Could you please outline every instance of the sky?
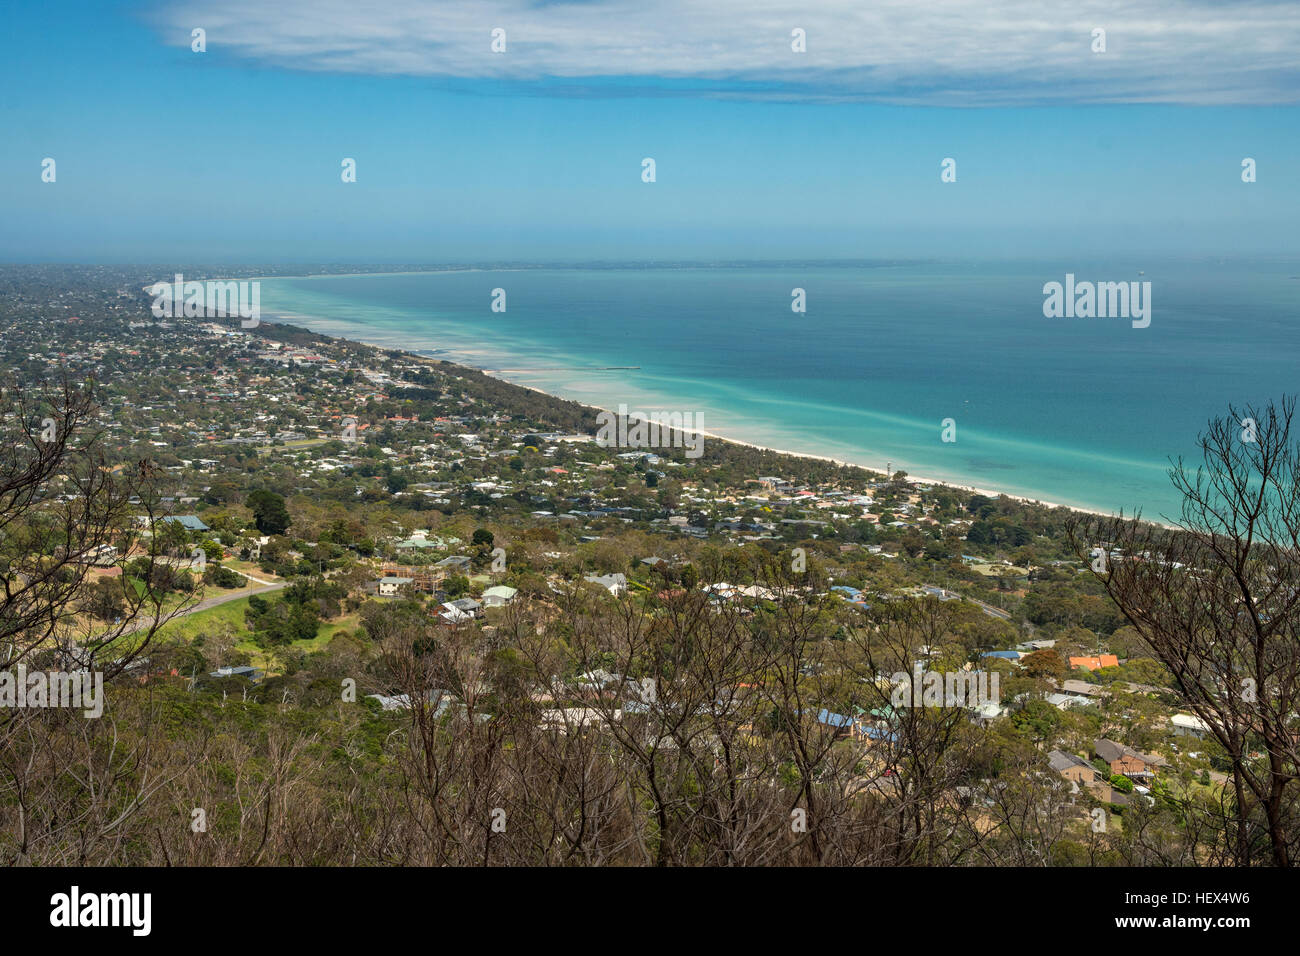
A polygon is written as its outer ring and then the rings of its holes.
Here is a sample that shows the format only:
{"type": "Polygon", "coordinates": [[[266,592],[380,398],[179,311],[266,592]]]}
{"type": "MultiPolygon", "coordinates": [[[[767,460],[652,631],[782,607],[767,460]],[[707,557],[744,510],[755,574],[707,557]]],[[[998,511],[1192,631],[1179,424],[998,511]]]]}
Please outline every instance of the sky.
{"type": "Polygon", "coordinates": [[[0,9],[0,262],[477,262],[579,260],[906,258],[1140,255],[1296,258],[1300,211],[1300,4],[1161,0],[988,3],[828,0],[811,13],[800,4],[758,0],[354,3],[349,0],[49,2],[0,9]],[[343,159],[356,162],[356,182],[342,182],[343,159]],[[956,181],[942,182],[943,160],[955,160],[956,181]],[[1245,158],[1254,159],[1256,182],[1241,181],[1245,158]],[[655,182],[642,181],[646,158],[655,160],[655,182]],[[54,183],[42,180],[45,159],[54,159],[54,183]],[[492,51],[494,30],[504,31],[504,52],[492,51]],[[195,28],[204,30],[205,51],[193,50],[195,28]]]}

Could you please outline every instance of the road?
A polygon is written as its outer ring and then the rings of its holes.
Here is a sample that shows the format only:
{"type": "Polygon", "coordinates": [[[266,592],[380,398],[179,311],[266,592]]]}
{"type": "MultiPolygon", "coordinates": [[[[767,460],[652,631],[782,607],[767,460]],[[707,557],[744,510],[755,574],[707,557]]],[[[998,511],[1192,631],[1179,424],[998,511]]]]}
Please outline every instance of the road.
{"type": "MultiPolygon", "coordinates": [[[[976,599],[967,597],[966,599],[977,605],[985,614],[1007,622],[1011,619],[1011,613],[976,599]]],[[[959,600],[964,597],[957,592],[932,585],[923,585],[922,588],[929,594],[936,597],[941,601],[959,600]]]]}
{"type": "MultiPolygon", "coordinates": [[[[259,581],[262,586],[253,589],[220,595],[216,597],[204,599],[194,606],[183,611],[176,616],[183,616],[212,608],[231,601],[238,600],[256,594],[260,594],[284,588],[287,585],[283,582],[276,583],[259,581]]],[[[258,582],[258,579],[250,579],[258,582]]]]}
{"type": "Polygon", "coordinates": [[[1011,618],[1011,614],[1004,610],[975,599],[968,598],[974,603],[980,607],[985,613],[1000,620],[1009,621],[1011,618]]]}
{"type": "MultiPolygon", "coordinates": [[[[288,585],[284,582],[272,582],[257,578],[244,572],[236,571],[247,579],[259,583],[260,587],[223,594],[211,598],[207,598],[184,610],[173,614],[167,620],[168,622],[256,594],[261,594],[285,588],[288,585]]],[[[153,620],[151,616],[146,619],[137,621],[123,631],[124,635],[152,626],[153,620]]]]}

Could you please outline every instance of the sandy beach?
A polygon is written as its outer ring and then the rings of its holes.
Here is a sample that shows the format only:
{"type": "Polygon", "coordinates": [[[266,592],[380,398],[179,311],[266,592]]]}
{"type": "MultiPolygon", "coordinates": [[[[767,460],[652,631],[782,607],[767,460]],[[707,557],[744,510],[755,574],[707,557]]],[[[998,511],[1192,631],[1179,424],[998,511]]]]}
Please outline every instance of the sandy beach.
{"type": "MultiPolygon", "coordinates": [[[[383,343],[313,331],[325,338],[351,341],[388,351],[400,352],[417,361],[432,363],[440,362],[492,376],[515,386],[560,400],[572,402],[594,411],[615,414],[616,410],[559,395],[536,386],[513,380],[506,375],[446,359],[432,358],[410,349],[398,348],[383,343]]],[[[1075,512],[1115,518],[1115,513],[1005,492],[993,489],[919,475],[907,472],[907,481],[914,485],[940,486],[993,498],[1005,497],[1015,501],[1051,508],[1062,508],[1075,512]]],[[[830,463],[838,466],[855,467],[883,477],[887,473],[881,468],[855,461],[807,452],[795,451],[749,441],[719,433],[701,429],[697,433],[707,438],[736,445],[787,456],[830,463]]],[[[314,317],[298,314],[268,313],[269,318],[262,321],[290,320],[289,325],[303,321],[315,321],[314,317]]]]}

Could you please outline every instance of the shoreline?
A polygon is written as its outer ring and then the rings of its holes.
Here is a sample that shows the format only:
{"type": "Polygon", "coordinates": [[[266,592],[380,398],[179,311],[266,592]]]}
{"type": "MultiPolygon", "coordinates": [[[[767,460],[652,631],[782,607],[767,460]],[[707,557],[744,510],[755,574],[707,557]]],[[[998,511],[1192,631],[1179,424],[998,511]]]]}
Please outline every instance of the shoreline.
{"type": "MultiPolygon", "coordinates": [[[[507,384],[558,400],[569,402],[594,411],[616,414],[615,410],[550,392],[536,386],[514,381],[499,373],[448,359],[433,358],[408,348],[401,348],[361,339],[352,339],[345,335],[331,334],[308,328],[311,333],[330,340],[349,341],[388,352],[400,353],[421,362],[438,362],[497,378],[507,384]]],[[[919,475],[907,472],[908,484],[937,486],[992,498],[1004,497],[1020,503],[1108,518],[1120,517],[1116,513],[1094,508],[1050,501],[1044,499],[919,475]]],[[[745,440],[701,429],[693,433],[718,441],[785,456],[829,463],[843,467],[855,467],[874,475],[888,477],[883,469],[827,455],[789,450],[745,440]]],[[[294,324],[278,313],[271,313],[271,324],[294,324]]],[[[1143,517],[1143,522],[1170,528],[1175,526],[1143,517]]],[[[473,269],[445,271],[483,271],[473,269]]],[[[311,320],[311,316],[294,316],[311,320]]]]}
{"type": "MultiPolygon", "coordinates": [[[[992,498],[1004,497],[1017,502],[1042,506],[1050,509],[1063,508],[1071,511],[1105,517],[1119,517],[1101,510],[1048,501],[991,489],[986,489],[918,475],[906,471],[906,479],[909,484],[937,486],[968,492],[992,498]]],[[[700,429],[690,433],[722,442],[785,456],[829,463],[839,466],[858,468],[871,474],[889,477],[888,473],[878,468],[829,456],[776,448],[700,429]]],[[[615,410],[553,394],[537,387],[515,382],[502,378],[507,383],[548,397],[571,402],[595,411],[617,414],[615,410]]],[[[448,363],[464,368],[472,368],[452,362],[448,363]]],[[[484,374],[492,374],[480,369],[473,369],[484,374]]],[[[656,421],[649,417],[647,421],[656,421]]]]}
{"type": "MultiPolygon", "coordinates": [[[[481,267],[466,267],[442,269],[422,269],[376,273],[318,273],[302,275],[211,276],[187,281],[206,282],[235,282],[244,281],[251,282],[276,279],[352,278],[380,277],[394,275],[424,275],[466,273],[489,271],[498,271],[509,272],[526,270],[506,268],[489,270],[481,267]]],[[[156,282],[142,287],[143,292],[150,293],[156,284],[167,281],[159,278],[156,282]]]]}

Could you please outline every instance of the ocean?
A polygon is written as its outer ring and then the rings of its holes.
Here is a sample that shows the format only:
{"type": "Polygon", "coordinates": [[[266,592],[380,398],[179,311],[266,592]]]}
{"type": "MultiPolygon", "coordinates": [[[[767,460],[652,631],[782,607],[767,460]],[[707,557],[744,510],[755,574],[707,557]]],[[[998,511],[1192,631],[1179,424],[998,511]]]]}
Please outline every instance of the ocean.
{"type": "Polygon", "coordinates": [[[707,432],[787,451],[827,456],[883,470],[887,464],[916,476],[1107,512],[1140,510],[1155,521],[1177,516],[1179,500],[1167,477],[1171,458],[1199,459],[1195,440],[1209,418],[1297,391],[1295,364],[1300,357],[1300,263],[1210,260],[1139,263],[1128,261],[984,262],[869,262],[853,264],[585,267],[263,279],[262,315],[355,340],[416,351],[491,371],[505,379],[600,407],[693,414],[707,432]],[[1150,283],[1150,325],[1136,329],[1128,318],[1045,318],[1043,284],[1066,281],[1150,283]],[[793,312],[794,289],[804,289],[805,312],[793,312]]]}

